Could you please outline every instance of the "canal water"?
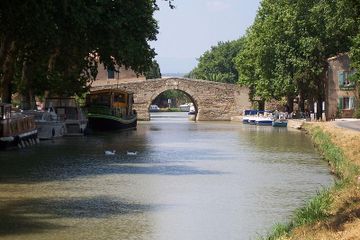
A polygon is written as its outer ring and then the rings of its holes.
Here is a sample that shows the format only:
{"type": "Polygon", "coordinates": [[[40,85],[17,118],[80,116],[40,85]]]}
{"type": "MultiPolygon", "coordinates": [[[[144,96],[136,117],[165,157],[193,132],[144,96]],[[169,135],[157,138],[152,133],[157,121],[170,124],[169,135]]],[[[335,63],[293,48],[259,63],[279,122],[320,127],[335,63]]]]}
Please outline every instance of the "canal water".
{"type": "Polygon", "coordinates": [[[288,220],[294,209],[303,205],[305,201],[323,187],[330,185],[332,180],[326,165],[315,151],[308,136],[301,132],[279,128],[251,126],[227,122],[189,122],[185,113],[159,113],[152,116],[152,121],[139,123],[137,131],[100,133],[85,137],[66,138],[43,142],[31,148],[0,152],[0,239],[53,239],[99,239],[184,240],[253,239],[265,233],[275,223],[288,220]],[[116,154],[111,156],[105,155],[104,150],[116,150],[116,154]],[[127,151],[138,153],[128,155],[127,151]]]}

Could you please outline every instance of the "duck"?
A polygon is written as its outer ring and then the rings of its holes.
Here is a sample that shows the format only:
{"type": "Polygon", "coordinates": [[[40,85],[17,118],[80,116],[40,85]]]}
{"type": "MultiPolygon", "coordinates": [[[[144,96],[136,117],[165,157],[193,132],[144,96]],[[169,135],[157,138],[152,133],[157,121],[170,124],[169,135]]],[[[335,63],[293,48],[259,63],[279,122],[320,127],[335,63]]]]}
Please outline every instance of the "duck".
{"type": "Polygon", "coordinates": [[[103,152],[105,153],[103,154],[108,155],[115,155],[116,151],[114,150],[110,151],[112,150],[107,150],[103,152]]]}
{"type": "Polygon", "coordinates": [[[137,151],[133,152],[131,151],[127,151],[127,155],[134,155],[132,156],[137,155],[138,152],[137,151]]]}

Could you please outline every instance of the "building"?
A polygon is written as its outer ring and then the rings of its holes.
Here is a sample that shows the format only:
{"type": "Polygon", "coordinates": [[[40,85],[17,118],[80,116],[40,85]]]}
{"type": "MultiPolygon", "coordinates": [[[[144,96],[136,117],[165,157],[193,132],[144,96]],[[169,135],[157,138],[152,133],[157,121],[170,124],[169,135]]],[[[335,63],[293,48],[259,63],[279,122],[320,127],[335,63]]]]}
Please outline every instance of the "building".
{"type": "Polygon", "coordinates": [[[350,59],[348,54],[341,54],[328,59],[329,68],[328,69],[326,86],[325,95],[325,111],[327,119],[342,118],[349,118],[354,116],[355,110],[359,103],[357,87],[354,82],[350,81],[350,76],[354,73],[354,69],[350,68],[350,59]]]}
{"type": "Polygon", "coordinates": [[[141,75],[137,75],[132,69],[126,69],[123,65],[122,67],[116,66],[115,65],[115,70],[105,69],[103,65],[99,64],[97,77],[91,85],[93,87],[100,86],[111,85],[119,83],[127,82],[140,81],[145,80],[145,76],[141,75]]]}

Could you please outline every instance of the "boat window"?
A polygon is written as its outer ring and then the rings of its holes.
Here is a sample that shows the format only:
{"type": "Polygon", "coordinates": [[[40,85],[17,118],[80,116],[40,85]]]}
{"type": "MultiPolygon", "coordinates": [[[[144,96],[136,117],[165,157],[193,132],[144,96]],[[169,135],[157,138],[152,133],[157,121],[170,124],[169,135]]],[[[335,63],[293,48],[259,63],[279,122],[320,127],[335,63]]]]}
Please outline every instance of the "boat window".
{"type": "Polygon", "coordinates": [[[116,93],[114,96],[114,102],[120,102],[124,103],[126,102],[126,98],[125,94],[121,93],[116,93]]]}
{"type": "Polygon", "coordinates": [[[93,105],[102,105],[109,106],[110,104],[110,96],[106,94],[99,94],[97,95],[91,95],[89,101],[90,99],[90,104],[93,105]]]}
{"type": "Polygon", "coordinates": [[[107,69],[108,75],[108,79],[114,79],[115,77],[115,71],[111,69],[107,69]]]}
{"type": "Polygon", "coordinates": [[[4,107],[3,119],[10,119],[11,117],[11,108],[10,104],[8,107],[7,105],[5,106],[4,107]]]}
{"type": "Polygon", "coordinates": [[[54,108],[61,107],[76,107],[77,105],[77,104],[74,98],[47,98],[45,102],[45,109],[48,109],[52,107],[54,108]]]}

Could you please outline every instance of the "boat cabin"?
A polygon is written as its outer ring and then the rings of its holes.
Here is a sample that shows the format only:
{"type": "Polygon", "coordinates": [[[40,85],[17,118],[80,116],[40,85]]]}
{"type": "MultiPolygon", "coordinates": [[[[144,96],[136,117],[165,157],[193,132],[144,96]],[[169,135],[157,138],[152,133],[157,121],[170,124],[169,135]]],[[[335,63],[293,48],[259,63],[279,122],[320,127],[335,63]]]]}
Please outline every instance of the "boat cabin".
{"type": "Polygon", "coordinates": [[[10,119],[11,115],[11,104],[8,104],[0,103],[0,114],[1,120],[10,119]]]}
{"type": "Polygon", "coordinates": [[[133,94],[131,93],[116,89],[117,90],[113,89],[109,90],[102,90],[94,91],[87,95],[86,100],[86,104],[88,108],[88,112],[101,114],[106,115],[110,115],[125,118],[134,114],[132,107],[133,101],[133,94]]]}
{"type": "Polygon", "coordinates": [[[62,121],[67,120],[77,120],[82,118],[80,115],[82,114],[78,105],[76,102],[75,98],[47,98],[45,102],[45,109],[48,110],[54,110],[57,115],[62,121]]]}
{"type": "Polygon", "coordinates": [[[59,120],[65,123],[65,135],[80,135],[84,134],[87,124],[87,120],[85,115],[73,97],[66,98],[47,98],[45,101],[45,109],[49,111],[53,111],[56,113],[59,120]]]}
{"type": "Polygon", "coordinates": [[[33,116],[28,116],[21,113],[12,112],[11,104],[0,103],[0,149],[9,146],[13,144],[16,145],[23,139],[29,140],[30,139],[35,140],[37,137],[37,132],[36,127],[33,116]]]}

